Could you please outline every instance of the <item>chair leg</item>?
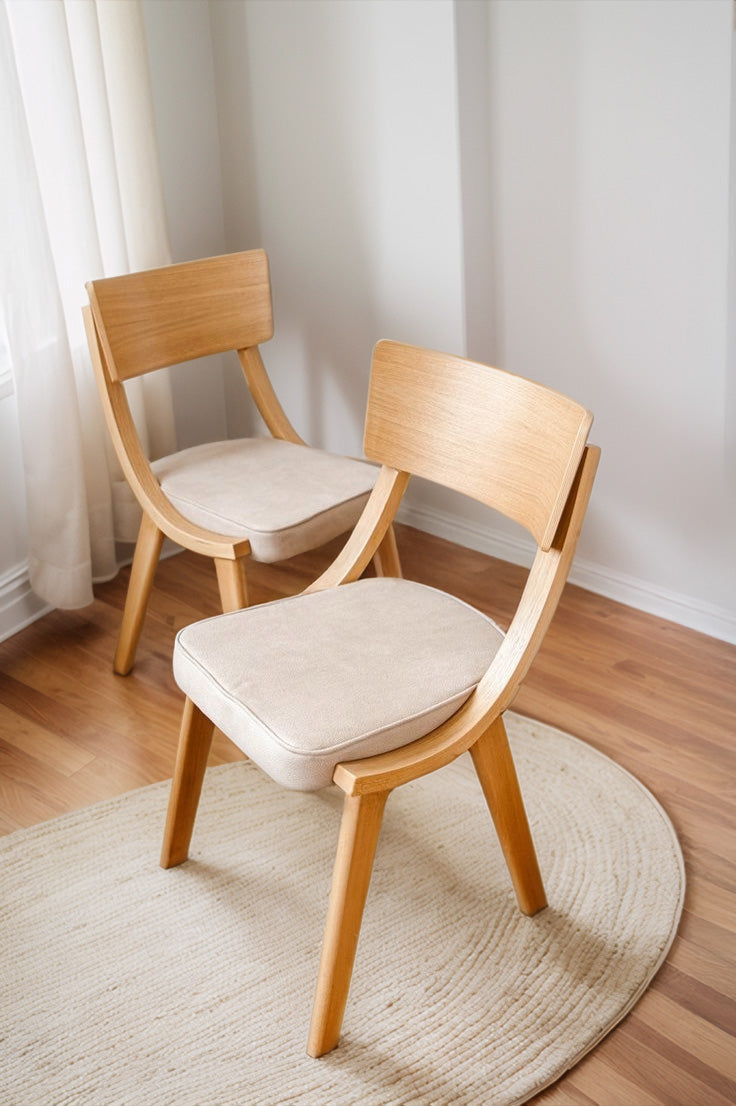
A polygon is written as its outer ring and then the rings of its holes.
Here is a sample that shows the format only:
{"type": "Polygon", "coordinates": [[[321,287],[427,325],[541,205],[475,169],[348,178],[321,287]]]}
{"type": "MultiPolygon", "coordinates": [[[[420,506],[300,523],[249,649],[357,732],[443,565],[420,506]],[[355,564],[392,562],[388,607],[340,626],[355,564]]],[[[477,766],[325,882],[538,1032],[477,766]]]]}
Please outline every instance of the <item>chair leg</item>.
{"type": "Polygon", "coordinates": [[[113,664],[114,671],[121,675],[127,675],[133,667],[138,643],[156,568],[159,560],[164,535],[148,515],[144,513],[141,522],[132,565],[128,589],[113,664]]]}
{"type": "Polygon", "coordinates": [[[184,708],[175,770],[170,796],[160,864],[164,869],[176,866],[187,859],[195,819],[214,731],[214,723],[187,697],[184,708]]]}
{"type": "Polygon", "coordinates": [[[316,992],[306,1053],[316,1058],[332,1050],[338,1043],[348,994],[363,912],[371,876],[373,861],[388,791],[364,796],[346,796],[338,844],[316,992]]]}
{"type": "Polygon", "coordinates": [[[402,572],[395,535],[394,527],[390,525],[373,558],[374,567],[377,576],[384,576],[402,578],[402,572]]]}
{"type": "Polygon", "coordinates": [[[502,717],[499,717],[470,749],[471,755],[492,817],[511,877],[521,911],[530,916],[547,906],[547,902],[536,854],[502,717]]]}
{"type": "Polygon", "coordinates": [[[248,599],[245,569],[245,558],[241,557],[233,560],[218,558],[214,558],[222,609],[226,613],[246,608],[248,604],[248,599]]]}

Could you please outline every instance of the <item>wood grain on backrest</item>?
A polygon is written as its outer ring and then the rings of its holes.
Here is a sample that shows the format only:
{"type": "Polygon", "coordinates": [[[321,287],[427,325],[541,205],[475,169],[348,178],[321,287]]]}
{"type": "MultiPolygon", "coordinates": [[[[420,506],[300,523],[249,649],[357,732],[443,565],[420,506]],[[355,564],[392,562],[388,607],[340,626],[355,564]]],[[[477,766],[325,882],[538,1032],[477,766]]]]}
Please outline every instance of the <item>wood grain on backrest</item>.
{"type": "Polygon", "coordinates": [[[593,416],[583,406],[552,390],[509,373],[456,357],[384,340],[376,346],[373,358],[364,444],[368,459],[426,478],[470,496],[498,510],[529,529],[542,549],[550,548],[583,452],[593,416]]]}
{"type": "Polygon", "coordinates": [[[123,380],[144,374],[155,369],[230,349],[243,349],[267,341],[273,334],[271,295],[267,256],[263,250],[254,250],[89,282],[86,286],[101,344],[112,379],[123,380]]]}

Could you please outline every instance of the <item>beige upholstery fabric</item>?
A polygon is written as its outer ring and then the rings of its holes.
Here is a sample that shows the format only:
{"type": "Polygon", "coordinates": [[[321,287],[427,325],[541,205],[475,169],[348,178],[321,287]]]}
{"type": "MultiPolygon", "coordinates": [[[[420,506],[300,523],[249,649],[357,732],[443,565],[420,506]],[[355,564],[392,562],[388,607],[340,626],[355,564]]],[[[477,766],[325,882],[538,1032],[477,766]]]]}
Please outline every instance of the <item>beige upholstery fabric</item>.
{"type": "Polygon", "coordinates": [[[398,748],[427,733],[453,714],[466,700],[489,665],[504,637],[499,628],[482,614],[443,592],[404,579],[372,578],[322,592],[282,600],[195,623],[178,633],[174,654],[174,672],[178,685],[223,732],[276,781],[291,789],[314,790],[330,784],[336,763],[398,748]]]}
{"type": "Polygon", "coordinates": [[[152,467],[167,497],[188,520],[228,536],[249,538],[255,559],[267,562],[278,561],[316,547],[353,528],[376,480],[377,470],[370,464],[275,439],[265,438],[216,442],[193,447],[154,462],[152,467]]]}

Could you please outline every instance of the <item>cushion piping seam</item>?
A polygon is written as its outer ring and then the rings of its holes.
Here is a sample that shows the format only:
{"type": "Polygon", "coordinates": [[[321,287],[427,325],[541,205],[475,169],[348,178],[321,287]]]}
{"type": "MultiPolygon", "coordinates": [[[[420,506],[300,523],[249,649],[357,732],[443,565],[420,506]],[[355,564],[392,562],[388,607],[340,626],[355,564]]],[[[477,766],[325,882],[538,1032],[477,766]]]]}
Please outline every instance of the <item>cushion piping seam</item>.
{"type": "MultiPolygon", "coordinates": [[[[493,618],[474,607],[464,600],[432,585],[425,584],[400,577],[374,577],[350,582],[312,593],[301,592],[285,596],[249,607],[239,609],[234,611],[224,612],[201,619],[182,628],[177,634],[175,645],[179,645],[181,637],[191,626],[204,625],[215,620],[236,618],[247,612],[260,611],[277,604],[303,599],[313,599],[343,587],[352,587],[371,581],[399,581],[403,584],[410,584],[450,599],[455,603],[482,618],[498,632],[502,639],[506,637],[506,633],[493,618]]],[[[185,646],[180,645],[190,656],[185,646]]]]}
{"type": "Polygon", "coordinates": [[[306,524],[331,513],[342,507],[349,506],[357,500],[370,495],[371,489],[356,494],[331,506],[325,507],[316,511],[311,515],[298,521],[277,528],[265,529],[230,518],[223,514],[213,511],[182,495],[169,492],[161,485],[162,489],[169,500],[176,506],[176,501],[189,507],[195,508],[213,519],[244,530],[250,532],[266,535],[287,533],[297,529],[306,524]]]}
{"type": "MultiPolygon", "coordinates": [[[[477,687],[482,676],[465,688],[424,710],[356,737],[341,745],[333,745],[315,752],[307,752],[291,745],[285,741],[251,709],[225,688],[189,653],[185,646],[178,643],[180,649],[191,663],[210,681],[215,685],[223,697],[265,730],[282,749],[294,755],[308,759],[315,759],[348,749],[356,744],[373,738],[393,728],[397,728],[407,722],[422,718],[433,711],[437,710],[464,694],[467,699],[477,687]]],[[[425,734],[413,739],[417,740],[425,734]]]]}

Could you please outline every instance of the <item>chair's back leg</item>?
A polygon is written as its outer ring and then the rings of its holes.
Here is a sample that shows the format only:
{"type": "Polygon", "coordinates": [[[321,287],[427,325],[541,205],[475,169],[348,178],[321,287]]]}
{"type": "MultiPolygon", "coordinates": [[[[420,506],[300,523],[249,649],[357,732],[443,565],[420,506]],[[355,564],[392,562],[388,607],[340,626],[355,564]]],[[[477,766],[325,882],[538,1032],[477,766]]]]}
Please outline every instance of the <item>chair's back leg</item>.
{"type": "Polygon", "coordinates": [[[546,906],[547,902],[536,854],[502,717],[499,716],[469,750],[493,820],[515,890],[520,910],[531,916],[546,906]]]}
{"type": "Polygon", "coordinates": [[[144,512],[141,522],[133,559],[129,583],[113,665],[115,673],[126,676],[133,667],[138,643],[156,568],[158,563],[164,536],[153,520],[144,512]]]}
{"type": "Polygon", "coordinates": [[[215,558],[215,565],[221,602],[223,612],[226,613],[246,608],[249,605],[245,569],[245,557],[240,557],[233,560],[221,558],[215,558]]]}
{"type": "Polygon", "coordinates": [[[214,725],[188,697],[184,706],[175,771],[172,783],[160,863],[163,868],[169,868],[184,862],[187,858],[208,757],[214,733],[214,725]]]}
{"type": "Polygon", "coordinates": [[[348,994],[363,912],[371,876],[373,861],[388,791],[364,796],[346,796],[338,844],[317,985],[307,1048],[309,1056],[318,1057],[332,1050],[338,1043],[348,994]]]}
{"type": "Polygon", "coordinates": [[[373,558],[374,567],[377,576],[401,578],[402,572],[393,525],[389,527],[373,558]]]}

